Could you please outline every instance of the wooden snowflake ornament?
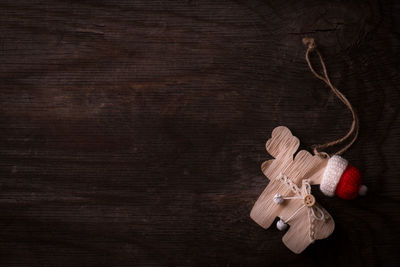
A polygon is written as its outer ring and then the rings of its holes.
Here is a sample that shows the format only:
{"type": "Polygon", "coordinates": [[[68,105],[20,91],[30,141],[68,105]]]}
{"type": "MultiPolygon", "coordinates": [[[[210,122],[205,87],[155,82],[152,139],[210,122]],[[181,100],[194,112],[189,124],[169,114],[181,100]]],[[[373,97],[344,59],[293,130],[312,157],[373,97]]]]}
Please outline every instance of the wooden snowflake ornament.
{"type": "Polygon", "coordinates": [[[289,225],[290,227],[283,237],[283,243],[292,251],[296,253],[300,253],[309,245],[318,239],[323,239],[329,236],[333,231],[335,226],[334,221],[327,211],[316,202],[311,190],[311,184],[320,184],[328,159],[317,155],[312,155],[303,149],[294,156],[299,146],[299,139],[291,134],[289,129],[283,126],[279,126],[273,130],[271,138],[266,142],[266,149],[274,159],[264,162],[261,167],[264,174],[270,181],[268,185],[255,204],[250,215],[253,220],[265,229],[270,227],[276,217],[280,218],[277,224],[277,229],[284,230],[289,225]]]}

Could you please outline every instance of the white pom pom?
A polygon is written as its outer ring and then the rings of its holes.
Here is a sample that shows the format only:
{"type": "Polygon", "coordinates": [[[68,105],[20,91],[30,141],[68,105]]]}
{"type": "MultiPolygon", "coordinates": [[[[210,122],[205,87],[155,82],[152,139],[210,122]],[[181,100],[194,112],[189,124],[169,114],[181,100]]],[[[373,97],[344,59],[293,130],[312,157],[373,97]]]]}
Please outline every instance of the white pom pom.
{"type": "Polygon", "coordinates": [[[361,185],[359,189],[359,192],[358,192],[360,196],[365,196],[367,194],[368,188],[366,185],[361,185]]]}
{"type": "Polygon", "coordinates": [[[277,223],[276,225],[278,230],[282,231],[286,230],[288,226],[284,221],[280,219],[277,223]]]}
{"type": "Polygon", "coordinates": [[[280,204],[284,201],[283,197],[279,194],[275,194],[273,198],[273,200],[276,204],[280,204]]]}

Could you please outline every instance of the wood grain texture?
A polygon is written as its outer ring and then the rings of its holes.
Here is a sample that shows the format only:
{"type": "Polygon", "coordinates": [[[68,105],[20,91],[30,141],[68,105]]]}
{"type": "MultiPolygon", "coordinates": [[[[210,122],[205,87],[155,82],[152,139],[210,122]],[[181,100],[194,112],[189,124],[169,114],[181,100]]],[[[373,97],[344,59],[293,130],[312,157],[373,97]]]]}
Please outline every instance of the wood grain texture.
{"type": "Polygon", "coordinates": [[[252,1],[129,1],[125,0],[105,1],[27,1],[5,0],[0,2],[0,175],[0,266],[276,266],[398,266],[400,179],[399,154],[400,122],[398,118],[400,97],[399,87],[400,7],[396,1],[252,1]],[[332,81],[347,96],[358,112],[361,126],[359,139],[344,157],[361,171],[370,191],[367,197],[351,201],[327,198],[317,192],[316,197],[335,219],[335,231],[330,237],[310,246],[300,255],[293,254],[281,243],[282,233],[272,229],[264,230],[251,220],[249,212],[268,182],[260,171],[260,164],[269,158],[264,145],[274,127],[286,124],[302,142],[302,149],[342,137],[351,123],[351,115],[326,87],[311,74],[304,59],[305,49],[300,40],[305,36],[314,37],[323,53],[332,81]]]}
{"type": "MultiPolygon", "coordinates": [[[[333,232],[335,225],[331,215],[318,204],[316,208],[310,208],[319,211],[319,216],[322,212],[327,219],[317,220],[310,221],[310,212],[309,207],[305,207],[303,189],[304,185],[302,181],[307,180],[308,186],[320,184],[328,159],[317,155],[313,155],[305,150],[297,151],[300,144],[299,139],[293,135],[287,127],[279,126],[272,131],[271,136],[266,143],[266,149],[269,154],[275,158],[264,162],[261,167],[263,173],[269,180],[268,185],[260,196],[251,210],[250,217],[262,227],[266,229],[270,227],[274,220],[278,217],[291,227],[284,234],[282,240],[287,247],[296,254],[300,253],[316,240],[327,238],[333,232]],[[286,200],[280,204],[275,203],[274,198],[276,194],[286,197],[301,197],[301,199],[294,199],[286,200]],[[293,186],[297,188],[297,192],[293,190],[293,186]],[[284,175],[287,179],[282,179],[284,175]]],[[[307,194],[316,194],[311,190],[306,190],[307,194]]]]}

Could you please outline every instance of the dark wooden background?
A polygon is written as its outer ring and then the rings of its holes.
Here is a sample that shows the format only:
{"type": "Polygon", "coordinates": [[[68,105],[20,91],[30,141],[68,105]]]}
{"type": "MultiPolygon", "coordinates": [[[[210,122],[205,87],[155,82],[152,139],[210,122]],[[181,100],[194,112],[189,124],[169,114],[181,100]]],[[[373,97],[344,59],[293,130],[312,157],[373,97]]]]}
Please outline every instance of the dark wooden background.
{"type": "Polygon", "coordinates": [[[1,0],[0,8],[0,266],[346,266],[399,266],[400,180],[399,156],[400,4],[395,1],[219,1],[29,1],[1,0]],[[281,242],[282,233],[273,227],[264,231],[249,218],[251,207],[268,183],[260,170],[261,163],[269,158],[264,146],[273,128],[285,124],[302,140],[302,148],[309,149],[313,144],[326,142],[344,135],[351,123],[351,115],[325,86],[311,74],[304,59],[305,48],[300,40],[306,36],[316,38],[327,64],[332,80],[352,102],[360,116],[360,138],[344,156],[362,172],[370,191],[367,197],[351,201],[325,197],[318,191],[317,198],[336,220],[336,229],[332,236],[311,246],[300,255],[293,254],[281,242]]]}

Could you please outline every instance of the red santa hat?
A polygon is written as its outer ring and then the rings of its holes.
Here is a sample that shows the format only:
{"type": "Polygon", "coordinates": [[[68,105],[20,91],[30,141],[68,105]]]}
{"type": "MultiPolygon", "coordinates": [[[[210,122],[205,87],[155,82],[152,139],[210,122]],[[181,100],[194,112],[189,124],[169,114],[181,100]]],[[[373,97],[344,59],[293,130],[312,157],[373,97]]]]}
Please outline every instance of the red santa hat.
{"type": "Polygon", "coordinates": [[[337,155],[334,155],[329,159],[322,178],[320,186],[320,190],[327,196],[332,196],[336,195],[344,199],[353,199],[357,197],[357,195],[365,195],[367,191],[367,187],[361,184],[361,176],[359,170],[353,166],[349,164],[347,160],[337,155]]]}

